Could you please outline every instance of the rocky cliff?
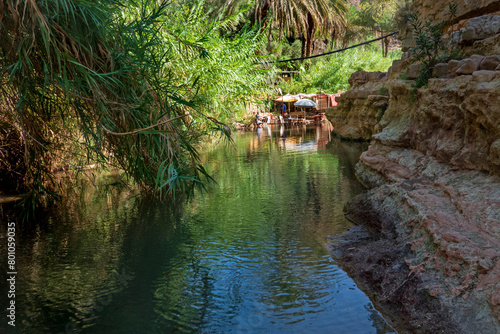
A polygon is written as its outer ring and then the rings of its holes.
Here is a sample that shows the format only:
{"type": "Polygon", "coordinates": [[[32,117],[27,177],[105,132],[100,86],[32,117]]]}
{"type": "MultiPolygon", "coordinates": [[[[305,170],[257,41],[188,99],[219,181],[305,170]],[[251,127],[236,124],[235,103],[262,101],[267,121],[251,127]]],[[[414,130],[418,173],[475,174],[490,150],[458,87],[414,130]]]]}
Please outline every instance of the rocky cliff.
{"type": "MultiPolygon", "coordinates": [[[[488,15],[475,18],[468,17],[457,42],[462,51],[463,58],[436,65],[427,86],[415,89],[415,80],[423,67],[408,56],[395,62],[387,74],[358,72],[351,77],[351,89],[341,96],[338,107],[328,115],[340,137],[353,139],[372,139],[369,149],[363,153],[357,166],[357,176],[370,189],[346,205],[346,216],[362,226],[336,240],[333,253],[351,274],[372,296],[376,304],[391,315],[396,326],[413,333],[500,333],[500,55],[496,41],[500,40],[500,16],[488,15]]],[[[483,1],[487,9],[495,9],[499,2],[483,1]]],[[[423,10],[431,10],[423,5],[432,2],[420,1],[423,10]]]]}

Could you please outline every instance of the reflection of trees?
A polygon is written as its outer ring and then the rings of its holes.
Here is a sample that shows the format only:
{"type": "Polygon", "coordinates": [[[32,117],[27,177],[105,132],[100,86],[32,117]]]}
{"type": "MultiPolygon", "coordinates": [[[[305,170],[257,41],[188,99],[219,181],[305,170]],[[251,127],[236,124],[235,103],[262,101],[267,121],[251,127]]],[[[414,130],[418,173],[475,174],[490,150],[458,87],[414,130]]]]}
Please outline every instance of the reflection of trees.
{"type": "MultiPolygon", "coordinates": [[[[324,302],[325,293],[335,281],[334,273],[329,272],[329,259],[323,246],[325,236],[343,232],[348,225],[342,218],[342,206],[360,187],[349,168],[358,160],[360,149],[338,141],[331,142],[323,151],[296,151],[275,149],[282,140],[278,128],[276,132],[264,132],[259,143],[252,132],[237,136],[233,147],[217,148],[206,152],[202,157],[208,170],[214,174],[217,182],[209,196],[200,195],[185,205],[180,206],[143,197],[133,197],[125,190],[98,194],[83,189],[65,204],[65,210],[50,218],[46,228],[19,241],[26,249],[19,255],[20,271],[31,274],[20,276],[26,295],[19,298],[23,312],[22,317],[34,325],[26,328],[26,332],[59,332],[73,318],[86,326],[83,332],[91,333],[112,323],[115,332],[144,332],[143,325],[155,332],[191,331],[212,326],[230,326],[238,323],[240,317],[257,306],[270,312],[271,303],[280,311],[294,312],[302,305],[324,302]],[[120,272],[126,266],[135,277],[119,293],[114,272],[120,272]],[[103,297],[111,297],[108,305],[100,307],[97,301],[103,297]]],[[[298,128],[300,139],[289,129],[286,139],[295,140],[300,144],[314,143],[323,130],[298,128]]]]}
{"type": "Polygon", "coordinates": [[[122,271],[123,239],[127,233],[129,217],[134,214],[135,200],[130,198],[130,192],[116,190],[96,192],[94,188],[86,189],[84,184],[80,184],[81,192],[66,196],[63,203],[31,234],[25,232],[19,234],[17,245],[21,251],[17,255],[18,277],[18,294],[15,299],[19,312],[18,329],[22,332],[37,333],[58,332],[63,331],[68,324],[81,328],[93,322],[96,314],[122,284],[119,280],[119,275],[122,271]]]}

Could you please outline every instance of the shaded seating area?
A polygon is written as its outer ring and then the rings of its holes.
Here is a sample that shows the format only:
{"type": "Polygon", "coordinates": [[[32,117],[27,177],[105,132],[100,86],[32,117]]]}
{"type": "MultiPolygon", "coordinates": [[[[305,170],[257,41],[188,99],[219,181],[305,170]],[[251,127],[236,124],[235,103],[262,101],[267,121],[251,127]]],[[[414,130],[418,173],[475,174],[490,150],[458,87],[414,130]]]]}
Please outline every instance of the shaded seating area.
{"type": "Polygon", "coordinates": [[[280,113],[280,106],[282,103],[286,105],[286,111],[291,115],[295,112],[305,111],[304,117],[308,116],[313,117],[316,111],[324,113],[327,108],[337,105],[336,99],[342,92],[340,91],[335,94],[295,94],[297,95],[288,94],[280,96],[276,96],[273,101],[273,106],[271,111],[276,113],[280,113]],[[294,103],[305,98],[311,100],[316,103],[317,107],[314,111],[306,110],[306,108],[299,108],[293,105],[294,103]]]}

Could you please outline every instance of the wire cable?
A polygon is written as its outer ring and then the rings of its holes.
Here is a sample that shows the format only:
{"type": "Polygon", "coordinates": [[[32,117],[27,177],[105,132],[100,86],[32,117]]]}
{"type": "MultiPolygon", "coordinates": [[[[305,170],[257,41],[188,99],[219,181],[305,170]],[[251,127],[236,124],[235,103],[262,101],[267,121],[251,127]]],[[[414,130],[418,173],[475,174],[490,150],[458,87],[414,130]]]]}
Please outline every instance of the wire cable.
{"type": "Polygon", "coordinates": [[[308,59],[319,57],[327,55],[344,51],[353,48],[357,47],[374,42],[388,37],[394,35],[398,33],[398,31],[396,31],[391,33],[377,38],[344,48],[324,53],[316,55],[309,56],[307,57],[295,58],[283,60],[268,61],[259,63],[258,64],[280,63],[294,61],[308,59]]]}

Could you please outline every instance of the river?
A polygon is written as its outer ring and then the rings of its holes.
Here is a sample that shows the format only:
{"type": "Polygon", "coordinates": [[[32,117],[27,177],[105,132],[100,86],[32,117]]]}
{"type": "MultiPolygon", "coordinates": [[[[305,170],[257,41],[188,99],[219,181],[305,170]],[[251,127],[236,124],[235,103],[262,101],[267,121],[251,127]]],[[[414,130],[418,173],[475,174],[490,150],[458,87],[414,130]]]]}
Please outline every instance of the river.
{"type": "MultiPolygon", "coordinates": [[[[352,225],[342,215],[343,204],[363,189],[354,176],[354,166],[367,144],[343,142],[330,136],[329,127],[321,126],[267,127],[235,135],[234,142],[208,145],[202,151],[202,161],[216,181],[207,190],[181,205],[144,197],[126,189],[97,190],[77,183],[73,193],[67,194],[65,206],[49,215],[35,228],[18,229],[16,237],[16,329],[12,330],[4,315],[0,325],[0,332],[15,333],[319,333],[379,334],[396,333],[373,307],[370,300],[332,259],[327,250],[328,236],[341,234],[352,225]]],[[[6,307],[7,286],[2,284],[2,310],[6,307]]],[[[0,271],[7,273],[6,261],[2,260],[0,271]]]]}

